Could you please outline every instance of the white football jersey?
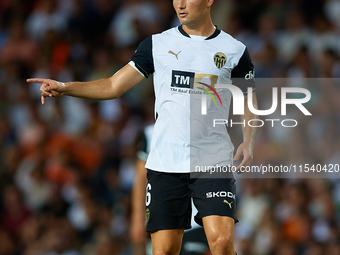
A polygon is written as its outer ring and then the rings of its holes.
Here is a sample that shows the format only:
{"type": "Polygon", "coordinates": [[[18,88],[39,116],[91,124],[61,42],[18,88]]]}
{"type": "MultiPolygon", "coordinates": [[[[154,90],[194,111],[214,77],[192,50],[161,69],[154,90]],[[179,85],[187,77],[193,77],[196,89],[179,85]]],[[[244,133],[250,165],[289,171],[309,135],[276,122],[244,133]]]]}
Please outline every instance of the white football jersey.
{"type": "Polygon", "coordinates": [[[152,73],[154,78],[154,89],[156,98],[155,105],[155,113],[156,121],[153,133],[150,152],[147,159],[146,168],[157,171],[179,173],[194,171],[197,166],[223,166],[232,165],[234,147],[228,134],[226,126],[221,125],[213,127],[213,119],[228,119],[231,96],[231,92],[226,89],[215,89],[215,84],[233,84],[239,87],[243,92],[247,92],[247,87],[254,87],[254,69],[245,45],[217,28],[213,35],[207,38],[199,36],[190,36],[180,26],[149,37],[140,44],[129,64],[147,78],[152,73]],[[203,94],[207,96],[207,115],[202,115],[201,106],[203,94]]]}

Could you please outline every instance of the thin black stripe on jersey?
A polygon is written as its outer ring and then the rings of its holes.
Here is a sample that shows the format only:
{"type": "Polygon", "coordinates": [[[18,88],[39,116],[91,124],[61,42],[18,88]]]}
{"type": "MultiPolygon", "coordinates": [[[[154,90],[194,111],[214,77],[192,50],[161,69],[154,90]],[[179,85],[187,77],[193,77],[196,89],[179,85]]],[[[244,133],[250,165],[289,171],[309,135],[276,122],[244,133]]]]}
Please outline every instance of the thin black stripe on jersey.
{"type": "MultiPolygon", "coordinates": [[[[255,88],[254,75],[254,67],[252,63],[246,46],[223,31],[216,28],[215,32],[209,37],[204,37],[189,35],[180,26],[149,37],[140,44],[129,64],[147,78],[151,74],[153,74],[155,96],[155,112],[158,117],[156,121],[150,151],[146,165],[148,169],[167,172],[190,172],[191,162],[200,162],[202,158],[213,165],[233,165],[233,145],[225,127],[217,127],[212,130],[207,121],[193,121],[193,117],[200,114],[200,105],[197,113],[193,106],[194,94],[208,88],[215,87],[221,99],[222,106],[215,105],[211,97],[207,102],[208,117],[218,119],[228,119],[231,97],[231,92],[226,89],[216,88],[216,84],[233,84],[239,87],[243,92],[247,92],[247,87],[255,88]],[[191,127],[197,127],[200,132],[192,132],[191,127]],[[198,142],[194,146],[192,141],[198,142]]],[[[197,102],[201,103],[201,93],[200,95],[197,102]]],[[[215,94],[215,101],[219,102],[215,94]]]]}

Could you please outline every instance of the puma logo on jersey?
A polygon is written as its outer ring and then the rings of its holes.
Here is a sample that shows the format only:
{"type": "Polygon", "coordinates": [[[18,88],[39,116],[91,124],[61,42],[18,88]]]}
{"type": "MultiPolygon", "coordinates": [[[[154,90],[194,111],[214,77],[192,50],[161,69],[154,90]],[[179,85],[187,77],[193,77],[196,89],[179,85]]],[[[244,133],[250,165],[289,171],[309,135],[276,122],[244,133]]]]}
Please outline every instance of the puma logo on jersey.
{"type": "Polygon", "coordinates": [[[233,201],[229,203],[227,200],[224,200],[223,202],[228,204],[230,208],[231,209],[233,201]]]}
{"type": "Polygon", "coordinates": [[[169,52],[167,53],[172,54],[176,56],[176,59],[178,59],[178,55],[182,52],[180,50],[177,54],[170,50],[169,51],[169,52]]]}

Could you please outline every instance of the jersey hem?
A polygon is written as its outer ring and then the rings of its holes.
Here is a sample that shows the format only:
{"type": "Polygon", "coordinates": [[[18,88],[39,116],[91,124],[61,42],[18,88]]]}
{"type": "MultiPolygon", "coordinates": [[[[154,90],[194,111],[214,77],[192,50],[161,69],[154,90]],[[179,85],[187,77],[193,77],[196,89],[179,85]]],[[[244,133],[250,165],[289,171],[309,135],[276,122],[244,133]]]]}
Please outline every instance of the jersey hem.
{"type": "Polygon", "coordinates": [[[180,173],[178,174],[183,173],[191,173],[190,171],[186,172],[188,171],[176,171],[166,170],[162,170],[151,168],[146,166],[146,169],[153,171],[167,173],[180,173]]]}

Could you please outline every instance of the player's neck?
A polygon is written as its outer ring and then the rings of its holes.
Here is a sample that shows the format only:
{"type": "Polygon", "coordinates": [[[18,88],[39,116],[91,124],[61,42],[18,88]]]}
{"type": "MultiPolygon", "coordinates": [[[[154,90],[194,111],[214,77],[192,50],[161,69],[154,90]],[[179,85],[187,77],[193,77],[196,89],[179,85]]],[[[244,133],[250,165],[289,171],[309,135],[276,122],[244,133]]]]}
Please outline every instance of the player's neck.
{"type": "Polygon", "coordinates": [[[210,18],[208,21],[202,22],[198,24],[183,24],[182,27],[185,32],[190,35],[195,35],[208,37],[212,35],[215,31],[215,29],[216,29],[211,20],[210,18]]]}

